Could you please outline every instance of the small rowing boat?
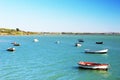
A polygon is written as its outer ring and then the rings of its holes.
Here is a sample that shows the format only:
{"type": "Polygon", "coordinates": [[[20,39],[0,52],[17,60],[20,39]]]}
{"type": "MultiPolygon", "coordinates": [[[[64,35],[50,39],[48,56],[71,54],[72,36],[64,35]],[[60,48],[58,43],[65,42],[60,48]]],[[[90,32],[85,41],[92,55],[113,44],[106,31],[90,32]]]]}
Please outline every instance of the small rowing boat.
{"type": "Polygon", "coordinates": [[[85,62],[81,61],[78,63],[80,66],[80,68],[88,69],[101,70],[108,70],[108,64],[97,63],[93,62],[85,62]]]}
{"type": "Polygon", "coordinates": [[[85,49],[85,53],[89,53],[98,54],[103,54],[108,52],[108,49],[99,50],[95,50],[85,49]]]}
{"type": "Polygon", "coordinates": [[[103,44],[103,42],[101,40],[100,42],[96,42],[96,44],[103,44]]]}

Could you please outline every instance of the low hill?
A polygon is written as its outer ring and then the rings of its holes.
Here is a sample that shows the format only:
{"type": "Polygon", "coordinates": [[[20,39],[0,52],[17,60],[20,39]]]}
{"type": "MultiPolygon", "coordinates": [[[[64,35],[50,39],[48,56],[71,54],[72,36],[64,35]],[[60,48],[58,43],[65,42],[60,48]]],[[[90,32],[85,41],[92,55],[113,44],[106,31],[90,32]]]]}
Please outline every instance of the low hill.
{"type": "Polygon", "coordinates": [[[86,33],[74,32],[33,32],[20,30],[19,28],[14,29],[0,28],[0,35],[50,35],[48,34],[52,35],[50,34],[55,35],[62,35],[60,34],[67,35],[92,35],[90,34],[95,35],[120,35],[120,33],[119,32],[115,32],[101,33],[88,33],[90,32],[86,33]]]}
{"type": "Polygon", "coordinates": [[[1,28],[0,29],[0,35],[31,35],[38,34],[38,32],[28,32],[20,30],[18,29],[20,28],[13,29],[1,28]]]}

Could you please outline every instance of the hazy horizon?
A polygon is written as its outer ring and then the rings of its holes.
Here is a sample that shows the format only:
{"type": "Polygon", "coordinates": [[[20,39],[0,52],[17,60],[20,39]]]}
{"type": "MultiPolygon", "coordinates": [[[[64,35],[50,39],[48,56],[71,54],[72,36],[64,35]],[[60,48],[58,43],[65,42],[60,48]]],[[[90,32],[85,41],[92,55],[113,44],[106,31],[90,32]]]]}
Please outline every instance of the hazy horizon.
{"type": "Polygon", "coordinates": [[[11,28],[13,29],[18,28],[25,31],[44,32],[99,32],[120,32],[120,1],[118,0],[1,0],[0,3],[0,23],[0,27],[5,28],[11,28]]]}

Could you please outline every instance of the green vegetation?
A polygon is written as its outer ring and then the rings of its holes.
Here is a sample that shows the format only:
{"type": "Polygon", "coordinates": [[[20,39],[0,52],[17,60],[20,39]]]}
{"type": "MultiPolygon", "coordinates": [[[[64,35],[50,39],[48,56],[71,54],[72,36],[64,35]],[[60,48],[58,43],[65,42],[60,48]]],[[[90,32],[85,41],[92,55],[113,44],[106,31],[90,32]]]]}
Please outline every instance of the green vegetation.
{"type": "Polygon", "coordinates": [[[12,29],[0,28],[0,35],[30,35],[39,34],[36,32],[26,32],[19,29],[20,28],[12,29]]]}

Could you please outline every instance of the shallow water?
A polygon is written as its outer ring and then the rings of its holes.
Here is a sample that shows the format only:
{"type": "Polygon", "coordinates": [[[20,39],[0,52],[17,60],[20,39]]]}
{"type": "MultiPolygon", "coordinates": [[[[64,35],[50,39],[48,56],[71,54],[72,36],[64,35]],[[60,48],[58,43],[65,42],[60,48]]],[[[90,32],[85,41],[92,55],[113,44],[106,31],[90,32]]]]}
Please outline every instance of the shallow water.
{"type": "Polygon", "coordinates": [[[97,35],[45,35],[43,36],[0,36],[0,80],[120,80],[120,58],[120,36],[97,35]],[[77,63],[80,61],[90,61],[110,64],[108,71],[90,70],[86,70],[78,68],[79,66],[77,63]],[[106,54],[88,54],[84,53],[84,49],[104,49],[106,48],[110,49],[108,50],[110,51],[106,54]],[[77,39],[82,39],[86,42],[82,43],[82,47],[75,47],[74,45],[77,41],[77,39]],[[9,47],[15,47],[17,51],[11,52],[9,52],[5,50],[9,47]],[[15,41],[21,44],[21,46],[14,46],[10,43],[14,42],[15,41]],[[102,41],[105,43],[103,44],[95,44],[96,41],[102,41]],[[40,41],[38,42],[32,42],[34,41],[32,40],[36,38],[40,41]],[[58,44],[54,43],[57,41],[61,42],[58,44]]]}

